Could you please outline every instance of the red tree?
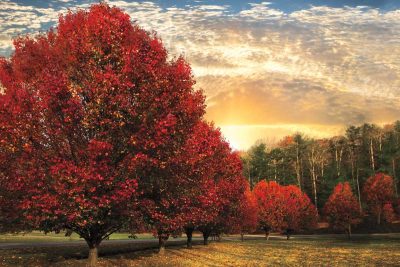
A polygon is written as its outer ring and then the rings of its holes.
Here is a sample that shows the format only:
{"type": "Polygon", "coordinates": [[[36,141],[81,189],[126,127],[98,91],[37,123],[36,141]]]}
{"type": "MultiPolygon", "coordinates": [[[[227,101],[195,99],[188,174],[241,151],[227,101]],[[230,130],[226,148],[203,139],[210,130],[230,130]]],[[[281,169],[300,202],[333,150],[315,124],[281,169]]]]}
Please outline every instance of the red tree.
{"type": "Polygon", "coordinates": [[[221,202],[218,195],[216,182],[219,176],[224,175],[220,166],[221,162],[230,151],[227,143],[223,140],[222,135],[219,129],[215,129],[213,125],[201,121],[195,128],[193,133],[186,143],[185,147],[182,151],[182,154],[180,166],[184,168],[180,172],[191,182],[196,184],[196,186],[190,186],[186,187],[184,194],[186,198],[184,214],[184,230],[187,236],[187,246],[191,248],[192,235],[195,228],[201,225],[205,225],[213,221],[218,214],[221,206],[221,202]]]}
{"type": "MultiPolygon", "coordinates": [[[[219,204],[215,181],[215,176],[218,175],[224,177],[224,169],[221,169],[220,163],[224,161],[227,155],[230,151],[228,144],[222,140],[221,132],[205,122],[199,122],[194,128],[192,133],[181,150],[177,151],[165,164],[158,174],[157,178],[159,182],[163,178],[161,186],[156,193],[150,196],[147,202],[144,214],[148,218],[149,222],[155,226],[156,234],[159,238],[162,252],[164,244],[168,239],[171,234],[184,230],[188,238],[188,247],[191,247],[192,234],[196,225],[207,223],[214,219],[218,213],[219,208],[219,204]],[[157,199],[153,198],[156,194],[159,198],[157,199]]],[[[154,185],[151,190],[155,190],[154,185]]]]}
{"type": "Polygon", "coordinates": [[[267,182],[261,181],[254,188],[254,194],[257,200],[258,208],[258,220],[259,224],[266,233],[267,240],[269,236],[270,231],[285,231],[288,240],[294,231],[313,229],[316,225],[318,217],[316,208],[311,202],[307,195],[301,191],[298,187],[293,185],[285,186],[281,186],[277,183],[273,181],[267,182]]]}
{"type": "Polygon", "coordinates": [[[209,236],[212,234],[220,237],[220,234],[225,233],[229,233],[233,231],[232,227],[234,227],[237,214],[240,207],[240,201],[246,189],[246,181],[242,174],[242,164],[238,153],[232,152],[227,142],[222,142],[220,151],[214,155],[216,160],[218,162],[215,166],[216,171],[212,177],[216,188],[217,200],[214,205],[217,215],[208,222],[204,221],[197,226],[197,229],[203,233],[204,244],[207,245],[209,236]]]}
{"type": "Polygon", "coordinates": [[[388,222],[386,223],[391,223],[395,221],[396,219],[396,214],[394,210],[393,205],[390,203],[385,203],[383,207],[382,213],[384,221],[388,222]]]}
{"type": "Polygon", "coordinates": [[[286,210],[285,195],[282,187],[277,183],[273,181],[267,182],[263,180],[256,184],[253,190],[255,196],[257,200],[258,208],[258,221],[261,228],[265,231],[267,240],[269,239],[269,233],[272,231],[282,231],[285,227],[284,223],[286,210]]]}
{"type": "MultiPolygon", "coordinates": [[[[24,211],[25,218],[45,231],[73,230],[85,239],[90,248],[90,261],[93,265],[97,258],[97,248],[102,240],[126,223],[131,211],[136,211],[142,196],[147,201],[158,201],[160,191],[173,185],[177,181],[169,181],[166,175],[158,176],[169,159],[185,142],[192,130],[204,113],[204,99],[201,93],[193,90],[193,81],[190,68],[182,58],[168,61],[166,51],[158,38],[131,24],[129,16],[117,8],[111,8],[105,4],[91,6],[89,11],[82,10],[60,17],[58,28],[34,37],[20,37],[14,41],[15,51],[10,59],[0,59],[0,81],[6,92],[0,96],[0,140],[1,152],[5,151],[7,170],[1,169],[1,178],[14,193],[23,192],[15,207],[24,211]],[[163,187],[166,180],[168,187],[163,187]]],[[[176,205],[167,199],[165,206],[176,205]]]]}
{"type": "Polygon", "coordinates": [[[349,239],[351,236],[351,226],[357,224],[361,222],[361,215],[357,200],[352,191],[350,186],[348,182],[343,183],[339,183],[334,189],[324,207],[324,213],[328,220],[331,226],[335,229],[343,230],[347,232],[349,239]]]}
{"type": "Polygon", "coordinates": [[[248,233],[252,233],[257,230],[258,222],[258,209],[257,200],[254,194],[250,189],[248,182],[247,187],[240,201],[237,217],[236,215],[236,227],[235,232],[240,232],[242,241],[244,240],[244,234],[248,233]]]}
{"type": "Polygon", "coordinates": [[[316,227],[318,219],[317,209],[311,202],[309,198],[306,194],[301,191],[299,187],[292,185],[283,187],[283,192],[285,200],[285,209],[284,226],[286,231],[287,239],[289,239],[292,232],[303,230],[308,230],[313,229],[316,227]]]}
{"type": "Polygon", "coordinates": [[[380,223],[384,205],[388,203],[392,203],[394,195],[393,180],[391,176],[381,173],[377,173],[376,175],[369,177],[364,185],[363,190],[363,194],[368,206],[369,211],[376,217],[378,226],[380,223]]]}

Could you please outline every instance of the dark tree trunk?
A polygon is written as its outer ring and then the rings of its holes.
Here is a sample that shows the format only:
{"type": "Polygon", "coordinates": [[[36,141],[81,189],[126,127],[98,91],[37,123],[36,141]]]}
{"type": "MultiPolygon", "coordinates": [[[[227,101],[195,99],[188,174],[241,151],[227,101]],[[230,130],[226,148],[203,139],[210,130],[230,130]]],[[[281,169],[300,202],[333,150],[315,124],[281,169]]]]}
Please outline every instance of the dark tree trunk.
{"type": "Polygon", "coordinates": [[[204,245],[208,245],[209,244],[208,239],[210,235],[211,234],[207,232],[203,232],[203,235],[204,245]]]}
{"type": "Polygon", "coordinates": [[[348,239],[351,239],[351,235],[352,233],[351,228],[351,224],[349,224],[348,227],[347,231],[348,239]]]}
{"type": "Polygon", "coordinates": [[[270,233],[269,231],[266,231],[265,234],[265,236],[268,242],[270,233]]]}
{"type": "Polygon", "coordinates": [[[165,252],[165,246],[167,241],[169,237],[169,234],[159,234],[158,239],[159,237],[159,254],[164,254],[165,252]]]}
{"type": "Polygon", "coordinates": [[[377,224],[380,225],[381,223],[381,210],[379,209],[377,217],[377,224]]]}
{"type": "Polygon", "coordinates": [[[288,228],[290,229],[286,229],[286,231],[284,232],[285,236],[286,234],[287,240],[289,240],[291,236],[294,232],[294,229],[288,228]]]}
{"type": "Polygon", "coordinates": [[[241,236],[241,240],[243,243],[244,239],[244,233],[242,231],[241,236]]]}
{"type": "Polygon", "coordinates": [[[187,248],[190,248],[191,250],[192,246],[192,237],[194,229],[193,227],[187,227],[185,230],[185,232],[187,236],[187,248]]]}
{"type": "Polygon", "coordinates": [[[221,242],[222,238],[221,239],[221,234],[217,234],[216,236],[216,240],[217,242],[221,242]]]}

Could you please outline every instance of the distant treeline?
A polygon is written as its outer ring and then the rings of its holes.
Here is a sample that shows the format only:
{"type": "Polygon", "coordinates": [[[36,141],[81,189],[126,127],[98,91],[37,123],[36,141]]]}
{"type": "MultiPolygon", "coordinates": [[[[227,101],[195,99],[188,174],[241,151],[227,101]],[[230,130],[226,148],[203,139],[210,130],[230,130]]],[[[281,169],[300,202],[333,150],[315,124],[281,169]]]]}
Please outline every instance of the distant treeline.
{"type": "Polygon", "coordinates": [[[360,192],[367,178],[376,173],[381,172],[391,175],[394,180],[394,188],[396,197],[398,197],[398,174],[400,170],[400,121],[380,127],[374,124],[364,124],[360,126],[349,126],[343,136],[337,136],[327,139],[319,139],[309,138],[300,132],[286,137],[276,144],[271,146],[259,141],[248,150],[242,154],[243,168],[244,173],[252,187],[262,179],[275,181],[283,185],[294,184],[298,185],[303,191],[307,193],[319,209],[321,209],[337,183],[346,181],[350,183],[361,205],[363,196],[360,192]]]}

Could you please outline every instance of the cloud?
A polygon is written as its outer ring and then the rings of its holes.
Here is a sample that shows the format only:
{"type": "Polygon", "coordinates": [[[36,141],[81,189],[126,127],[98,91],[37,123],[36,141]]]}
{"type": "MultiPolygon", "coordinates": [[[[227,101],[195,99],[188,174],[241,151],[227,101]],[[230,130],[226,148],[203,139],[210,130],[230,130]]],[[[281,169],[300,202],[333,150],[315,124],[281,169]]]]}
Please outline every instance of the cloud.
{"type": "MultiPolygon", "coordinates": [[[[130,14],[131,18],[147,30],[156,30],[173,57],[182,53],[192,65],[198,88],[205,90],[208,105],[207,118],[215,120],[224,129],[251,129],[257,127],[260,136],[251,135],[250,142],[269,131],[278,135],[298,129],[309,129],[310,134],[321,135],[341,129],[351,123],[357,124],[366,121],[378,123],[388,122],[400,117],[400,68],[400,10],[387,12],[380,9],[359,6],[337,8],[322,6],[316,6],[288,13],[272,8],[269,2],[248,5],[247,9],[236,12],[227,5],[206,5],[199,2],[180,7],[172,6],[166,9],[153,2],[108,1],[110,5],[118,6],[130,14]]],[[[34,32],[55,22],[59,12],[65,10],[68,3],[40,9],[33,6],[25,6],[8,1],[0,7],[0,52],[10,51],[10,37],[29,31],[34,32]]],[[[88,7],[91,1],[73,5],[77,7],[88,7]]]]}
{"type": "Polygon", "coordinates": [[[207,99],[209,104],[207,117],[215,120],[218,125],[265,125],[288,124],[341,125],[358,124],[366,121],[389,122],[396,120],[400,112],[400,104],[393,99],[363,96],[355,93],[336,90],[326,87],[322,84],[307,80],[294,79],[289,81],[282,75],[271,76],[264,78],[249,77],[240,76],[229,79],[231,84],[225,84],[231,90],[217,90],[221,82],[219,77],[207,77],[205,82],[216,86],[211,88],[215,95],[207,99]]]}
{"type": "Polygon", "coordinates": [[[11,39],[21,34],[32,33],[36,33],[47,29],[58,20],[58,14],[67,9],[63,7],[56,9],[50,7],[44,8],[40,8],[30,5],[24,5],[13,2],[9,0],[3,0],[0,6],[0,53],[7,55],[12,51],[12,43],[11,39]]]}

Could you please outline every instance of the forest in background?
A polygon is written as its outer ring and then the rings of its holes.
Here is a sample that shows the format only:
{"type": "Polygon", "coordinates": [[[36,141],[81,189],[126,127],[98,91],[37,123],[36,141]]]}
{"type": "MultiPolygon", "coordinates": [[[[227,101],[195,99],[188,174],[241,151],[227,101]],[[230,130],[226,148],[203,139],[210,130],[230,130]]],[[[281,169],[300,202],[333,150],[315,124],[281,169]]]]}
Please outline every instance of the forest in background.
{"type": "Polygon", "coordinates": [[[244,175],[248,180],[252,188],[261,180],[275,181],[282,185],[296,184],[308,194],[320,211],[333,189],[340,182],[349,182],[357,198],[361,209],[363,204],[362,188],[366,180],[372,175],[379,172],[391,175],[394,180],[394,188],[396,199],[398,195],[398,176],[400,160],[400,121],[381,126],[366,123],[359,126],[349,126],[344,135],[321,139],[310,138],[300,132],[291,136],[287,136],[277,143],[272,145],[258,140],[249,150],[241,153],[244,175]]]}

